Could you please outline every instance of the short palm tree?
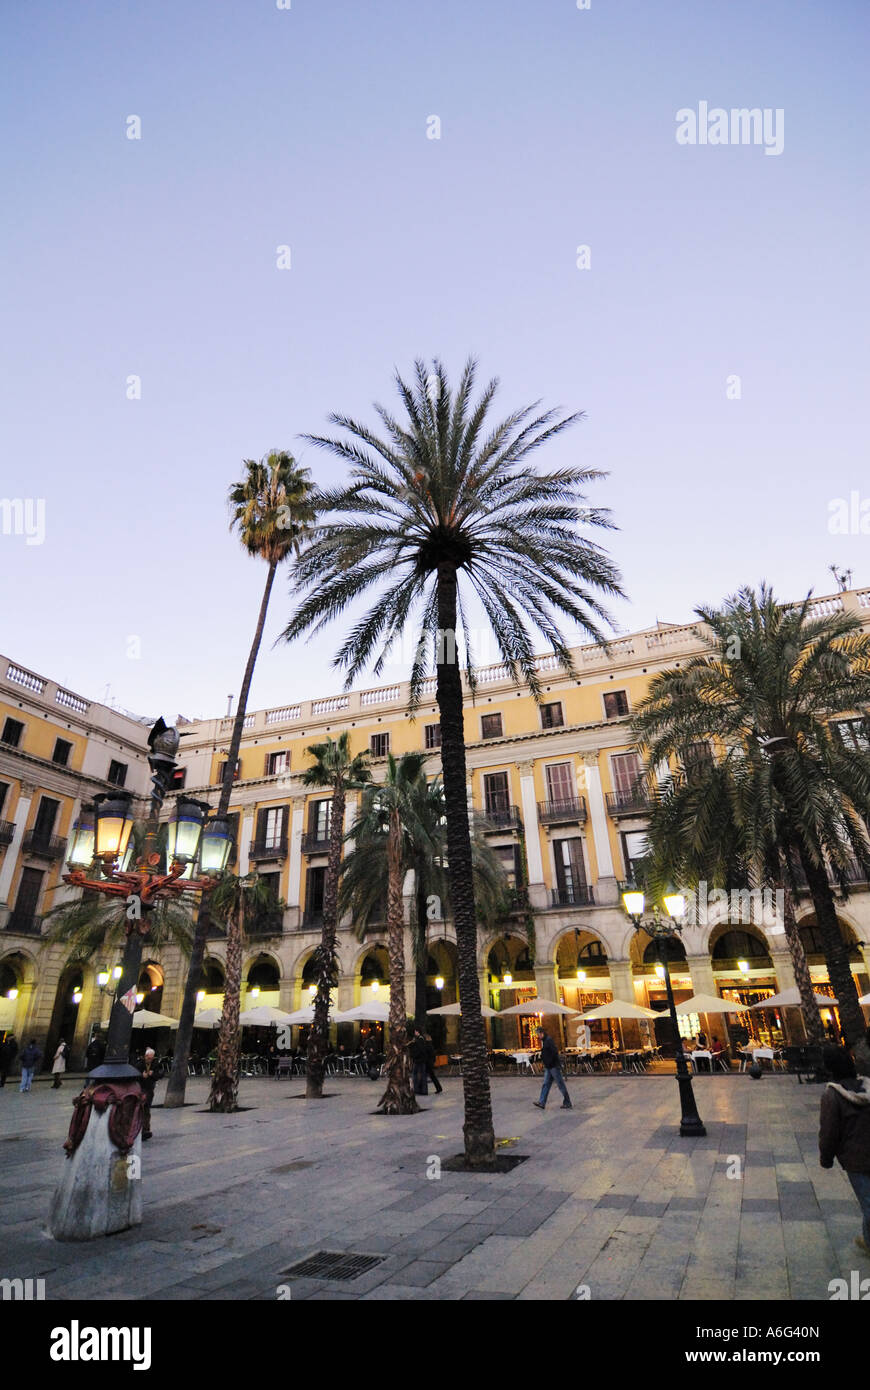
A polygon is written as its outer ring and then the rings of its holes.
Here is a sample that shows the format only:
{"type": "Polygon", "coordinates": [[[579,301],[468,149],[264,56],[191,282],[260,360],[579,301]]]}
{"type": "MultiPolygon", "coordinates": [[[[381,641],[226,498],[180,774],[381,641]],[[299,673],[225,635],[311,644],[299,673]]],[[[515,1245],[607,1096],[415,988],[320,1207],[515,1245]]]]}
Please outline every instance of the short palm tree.
{"type": "Polygon", "coordinates": [[[338,967],[336,948],[338,887],[341,868],[345,810],[347,791],[362,789],[371,779],[367,753],[351,755],[349,732],[343,731],[337,739],[328,738],[325,742],[309,746],[306,751],[315,761],[305,770],[302,780],[304,786],[330,788],[332,795],[329,819],[329,850],[324,884],[323,917],[321,941],[313,956],[314,971],[317,987],[313,1020],[306,1053],[306,1097],[316,1099],[322,1098],[324,1063],[328,1047],[328,1016],[331,992],[338,982],[338,967]]]}
{"type": "Polygon", "coordinates": [[[870,703],[870,635],[865,634],[858,619],[846,613],[814,617],[810,597],[791,607],[779,606],[769,586],[762,584],[757,592],[745,587],[718,609],[697,608],[696,613],[707,626],[707,653],[655,677],[635,717],[635,731],[653,766],[679,754],[698,741],[716,741],[739,756],[752,804],[751,814],[744,812],[748,858],[764,858],[772,844],[778,844],[784,859],[799,866],[809,888],[847,1041],[856,1041],[865,1027],[845,945],[839,927],[829,871],[844,896],[855,865],[870,878],[870,849],[866,821],[870,813],[870,742],[848,747],[837,726],[837,716],[862,715],[870,703]]]}
{"type": "MultiPolygon", "coordinates": [[[[430,904],[435,910],[431,920],[446,920],[450,913],[444,789],[439,778],[428,781],[424,764],[415,758],[410,776],[405,756],[399,761],[398,772],[404,783],[413,814],[402,821],[402,872],[414,874],[412,917],[415,975],[414,1025],[422,1034],[427,1030],[426,985],[430,904]]],[[[351,911],[357,934],[361,939],[383,910],[387,868],[388,821],[377,817],[369,821],[366,835],[359,824],[352,829],[353,849],[345,856],[339,900],[339,912],[351,911]]],[[[482,835],[473,835],[471,844],[476,908],[481,922],[488,927],[507,911],[509,897],[508,886],[502,863],[482,835]]]]}
{"type": "Polygon", "coordinates": [[[655,793],[647,831],[648,851],[641,865],[644,884],[656,900],[676,886],[698,893],[700,883],[729,892],[742,888],[783,891],[783,927],[791,958],[808,1040],[814,1043],[824,1042],[824,1031],[794,913],[792,877],[787,856],[783,851],[783,827],[772,837],[765,837],[764,828],[751,822],[759,801],[750,771],[734,747],[725,755],[695,763],[689,776],[679,773],[671,776],[655,793]]]}
{"type": "MultiPolygon", "coordinates": [[[[290,452],[273,450],[260,461],[244,460],[244,478],[230,487],[228,500],[231,511],[231,529],[235,529],[246,551],[267,563],[267,573],[256,629],[245,669],[224,771],[217,814],[225,817],[230,804],[250,688],[262,637],[277,566],[297,551],[315,514],[311,502],[313,487],[308,470],[298,467],[290,452]]],[[[208,905],[204,904],[199,914],[178,1028],[173,1064],[165,1103],[167,1107],[183,1106],[194,1017],[209,924],[208,905]]]]}
{"type": "Polygon", "coordinates": [[[224,1000],[217,1046],[217,1056],[208,1102],[210,1111],[228,1113],[236,1110],[238,1103],[240,1032],[239,1023],[241,986],[246,922],[273,909],[274,901],[271,891],[255,872],[242,877],[225,872],[209,896],[209,912],[211,917],[226,926],[227,938],[224,1000]]]}
{"type": "Polygon", "coordinates": [[[441,728],[441,749],[460,989],[466,1160],[472,1167],[494,1163],[495,1151],[486,1043],[477,972],[477,929],[467,808],[462,676],[455,641],[460,624],[466,639],[466,668],[470,689],[475,685],[466,599],[471,595],[481,607],[511,674],[526,681],[536,698],[542,693],[531,633],[541,633],[564,668],[572,669],[570,650],[559,629],[557,614],[597,641],[608,618],[595,593],[620,594],[619,574],[602,549],[580,534],[579,525],[610,526],[608,514],[582,506],[585,485],[602,475],[570,465],[545,475],[530,467],[531,454],[579,420],[529,406],[491,424],[489,416],[498,383],[492,380],[474,402],[475,364],[469,360],[453,392],[443,365],[416,362],[412,383],[395,377],[405,417],[401,422],[377,405],[384,438],[347,416],[330,417],[344,435],[310,440],[351,466],[348,484],[317,496],[322,522],[295,568],[295,588],[303,597],[284,634],[288,640],[321,627],[376,585],[381,589],[369,611],[355,623],[336,656],[336,664],[346,669],[348,686],[373,658],[375,675],[382,671],[394,637],[415,620],[420,638],[411,671],[411,707],[419,703],[424,677],[434,663],[441,728]]]}

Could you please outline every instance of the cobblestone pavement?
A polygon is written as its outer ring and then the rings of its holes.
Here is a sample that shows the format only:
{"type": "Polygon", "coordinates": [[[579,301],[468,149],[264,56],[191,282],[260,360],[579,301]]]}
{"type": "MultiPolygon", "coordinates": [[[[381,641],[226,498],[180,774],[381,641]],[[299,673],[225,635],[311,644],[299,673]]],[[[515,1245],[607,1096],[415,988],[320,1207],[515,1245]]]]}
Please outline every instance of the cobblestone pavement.
{"type": "Polygon", "coordinates": [[[861,1227],[857,1204],[842,1170],[822,1171],[816,1158],[820,1088],[770,1074],[758,1082],[734,1075],[696,1078],[695,1089],[708,1137],[682,1141],[678,1135],[678,1093],[673,1077],[581,1077],[569,1082],[575,1109],[564,1113],[552,1096],[545,1113],[533,1108],[537,1085],[519,1077],[492,1081],[497,1136],[513,1141],[503,1151],[528,1157],[506,1175],[429,1174],[461,1148],[462,1082],[448,1077],[443,1095],[424,1098],[425,1114],[392,1118],[371,1114],[381,1091],[366,1079],[329,1081],[327,1100],[306,1103],[299,1080],[244,1080],[240,1100],[248,1108],[230,1117],[205,1114],[206,1080],[191,1081],[183,1111],[155,1108],[153,1141],[143,1148],[144,1220],[137,1229],[87,1244],[59,1244],[44,1233],[48,1206],[59,1173],[75,1082],[53,1092],[43,1081],[25,1096],[11,1080],[0,1093],[0,1277],[44,1278],[47,1299],[277,1299],[459,1299],[828,1300],[828,1281],[856,1270],[870,1277],[870,1263],[852,1244],[861,1227]],[[300,1278],[285,1271],[321,1250],[383,1256],[377,1265],[350,1281],[300,1278]]]}

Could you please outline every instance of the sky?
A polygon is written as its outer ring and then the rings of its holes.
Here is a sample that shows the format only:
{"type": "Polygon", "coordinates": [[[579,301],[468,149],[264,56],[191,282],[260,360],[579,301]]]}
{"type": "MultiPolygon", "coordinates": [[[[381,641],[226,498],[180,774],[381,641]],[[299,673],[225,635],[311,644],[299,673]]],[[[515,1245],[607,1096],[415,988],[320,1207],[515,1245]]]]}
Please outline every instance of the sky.
{"type": "MultiPolygon", "coordinates": [[[[246,459],[285,447],[323,484],[340,481],[342,465],[299,438],[323,430],[332,410],[372,421],[372,402],[395,403],[393,372],[438,355],[456,377],[470,353],[479,359],[480,382],[499,376],[501,413],[536,400],[587,417],[537,456],[541,468],[576,463],[610,474],[590,488],[590,505],[611,507],[618,531],[597,534],[622,572],[628,600],[610,605],[618,630],[691,620],[694,609],[765,577],[783,597],[836,591],[829,564],[852,569],[854,587],[870,586],[866,408],[868,344],[866,79],[870,14],[863,0],[734,0],[727,4],[629,0],[419,0],[154,0],[47,0],[0,7],[3,312],[0,371],[0,651],[83,694],[139,713],[212,717],[238,692],[266,573],[229,532],[225,493],[246,459]],[[678,143],[689,110],[701,136],[703,105],[769,111],[767,143],[678,143]]],[[[306,645],[274,644],[294,605],[279,574],[248,707],[263,708],[338,690],[343,678],[331,665],[344,625],[306,645]]]]}

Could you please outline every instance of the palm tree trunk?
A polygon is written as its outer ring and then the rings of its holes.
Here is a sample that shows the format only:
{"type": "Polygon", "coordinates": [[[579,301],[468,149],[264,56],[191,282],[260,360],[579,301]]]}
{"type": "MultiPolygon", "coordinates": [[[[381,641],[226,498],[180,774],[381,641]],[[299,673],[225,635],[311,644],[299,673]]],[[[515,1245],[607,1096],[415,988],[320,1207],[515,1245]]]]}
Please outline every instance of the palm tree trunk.
{"type": "Polygon", "coordinates": [[[841,1020],[847,1044],[851,1045],[864,1035],[866,1028],[848,956],[848,950],[842,936],[837,918],[835,901],[824,866],[812,861],[803,846],[798,845],[800,858],[814,904],[817,922],[821,935],[830,981],[836,995],[841,1020]]]}
{"type": "Polygon", "coordinates": [[[427,899],[423,878],[418,866],[415,872],[415,906],[416,912],[415,935],[415,1008],[414,1021],[416,1029],[422,1034],[427,1033],[427,957],[428,953],[427,930],[427,899]]]}
{"type": "Polygon", "coordinates": [[[233,913],[228,922],[225,989],[215,1069],[207,1106],[211,1111],[228,1113],[237,1110],[239,1072],[240,1034],[239,1021],[242,966],[242,944],[244,905],[240,898],[238,913],[233,913]]]}
{"type": "Polygon", "coordinates": [[[402,897],[401,826],[398,810],[391,811],[387,850],[388,864],[388,895],[387,906],[390,979],[390,1038],[386,1057],[387,1087],[378,1104],[383,1114],[411,1114],[419,1111],[411,1084],[409,1059],[406,1044],[406,1011],[404,985],[404,918],[402,897]]]}
{"type": "Polygon", "coordinates": [[[306,1053],[306,1098],[322,1099],[324,1062],[328,1049],[328,1014],[331,992],[337,983],[338,969],[335,945],[336,941],[338,885],[341,866],[345,804],[345,790],[343,786],[335,786],[330,811],[330,828],[329,851],[324,887],[324,900],[321,942],[315,953],[314,962],[317,990],[314,1006],[314,1015],[306,1053]]]}
{"type": "MultiPolygon", "coordinates": [[[[206,900],[204,896],[200,904],[174,1050],[173,1063],[164,1104],[167,1109],[184,1105],[187,1074],[196,1007],[196,996],[201,984],[203,962],[210,921],[206,900]]],[[[269,566],[254,638],[250,649],[237,708],[221,790],[217,814],[223,817],[227,814],[234,784],[234,770],[239,753],[250,687],[263,633],[277,562],[273,561],[269,566]]]]}
{"type": "Polygon", "coordinates": [[[475,1168],[495,1162],[495,1145],[484,1021],[482,1016],[477,964],[477,935],[470,834],[467,803],[462,681],[456,648],[457,581],[455,564],[443,563],[438,570],[438,620],[440,647],[437,656],[437,698],[441,727],[441,749],[451,893],[457,943],[457,965],[461,1013],[460,1030],[465,1115],[464,1140],[466,1162],[475,1168]]]}
{"type": "Polygon", "coordinates": [[[808,1042],[812,1044],[820,1044],[824,1042],[824,1031],[818,1007],[816,1003],[809,970],[795,917],[792,895],[788,886],[784,884],[784,922],[786,938],[791,955],[794,974],[801,1002],[801,1009],[808,1042]]]}

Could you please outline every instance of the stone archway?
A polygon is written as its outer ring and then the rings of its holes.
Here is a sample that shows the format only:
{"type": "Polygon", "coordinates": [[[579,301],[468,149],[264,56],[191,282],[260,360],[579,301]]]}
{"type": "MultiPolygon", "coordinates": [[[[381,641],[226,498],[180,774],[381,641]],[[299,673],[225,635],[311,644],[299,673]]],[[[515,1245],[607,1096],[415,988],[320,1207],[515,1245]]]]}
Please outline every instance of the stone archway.
{"type": "Polygon", "coordinates": [[[81,1007],[84,994],[87,968],[83,962],[71,960],[64,967],[59,978],[44,1050],[43,1067],[49,1069],[56,1050],[61,1040],[69,1044],[71,1055],[66,1067],[77,1066],[80,1061],[79,1053],[83,1044],[80,1034],[86,1013],[81,1007]]]}

